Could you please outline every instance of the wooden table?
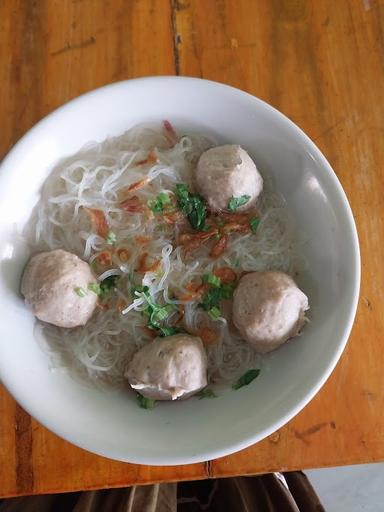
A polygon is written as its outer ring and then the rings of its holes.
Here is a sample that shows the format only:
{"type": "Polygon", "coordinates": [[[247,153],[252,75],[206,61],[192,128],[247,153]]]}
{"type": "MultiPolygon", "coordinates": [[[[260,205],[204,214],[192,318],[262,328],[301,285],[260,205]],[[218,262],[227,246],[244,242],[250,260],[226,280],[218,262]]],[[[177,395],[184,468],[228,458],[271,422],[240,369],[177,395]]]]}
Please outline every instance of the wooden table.
{"type": "Polygon", "coordinates": [[[79,94],[110,82],[145,75],[191,75],[223,82],[241,88],[269,102],[293,119],[321,148],[336,171],[350,200],[359,230],[362,255],[362,287],[357,318],[347,349],[332,376],[317,397],[289,424],[260,443],[229,457],[190,466],[159,468],[118,463],[87,453],[58,438],[32,419],[19,407],[4,389],[0,389],[0,496],[55,492],[222,476],[252,474],[271,471],[358,463],[384,460],[384,316],[383,312],[384,182],[384,4],[373,0],[25,0],[1,0],[0,5],[0,98],[1,126],[0,155],[4,155],[24,132],[50,111],[79,94]]]}

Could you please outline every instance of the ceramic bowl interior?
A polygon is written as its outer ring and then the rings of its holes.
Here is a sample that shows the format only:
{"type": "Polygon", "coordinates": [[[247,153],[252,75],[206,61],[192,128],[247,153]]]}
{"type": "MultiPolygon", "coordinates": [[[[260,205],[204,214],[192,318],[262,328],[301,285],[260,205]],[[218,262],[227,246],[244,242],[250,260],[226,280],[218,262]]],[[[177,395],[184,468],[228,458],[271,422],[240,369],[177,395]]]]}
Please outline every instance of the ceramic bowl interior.
{"type": "Polygon", "coordinates": [[[215,458],[236,451],[262,439],[280,427],[301,410],[318,391],[332,371],[345,346],[355,315],[360,279],[359,249],[354,221],[345,195],[337,178],[325,158],[305,134],[283,115],[267,104],[239,90],[209,81],[187,78],[162,77],[131,80],[110,85],[77,98],[46,117],[26,134],[3,161],[0,170],[0,308],[3,317],[0,326],[0,378],[19,403],[40,422],[63,438],[90,451],[115,459],[137,463],[161,465],[191,463],[215,458]],[[34,338],[34,317],[25,307],[19,292],[20,277],[29,253],[20,235],[38,199],[41,185],[58,160],[74,153],[86,142],[120,134],[138,122],[169,119],[181,130],[191,129],[214,135],[224,143],[239,143],[248,151],[262,171],[273,176],[278,190],[283,194],[297,226],[307,239],[302,250],[309,264],[298,282],[310,298],[311,319],[302,336],[287,344],[272,354],[257,380],[236,392],[228,390],[215,400],[193,400],[177,403],[164,403],[150,411],[138,408],[133,395],[122,391],[103,391],[86,386],[63,373],[51,371],[48,358],[34,338]]]}

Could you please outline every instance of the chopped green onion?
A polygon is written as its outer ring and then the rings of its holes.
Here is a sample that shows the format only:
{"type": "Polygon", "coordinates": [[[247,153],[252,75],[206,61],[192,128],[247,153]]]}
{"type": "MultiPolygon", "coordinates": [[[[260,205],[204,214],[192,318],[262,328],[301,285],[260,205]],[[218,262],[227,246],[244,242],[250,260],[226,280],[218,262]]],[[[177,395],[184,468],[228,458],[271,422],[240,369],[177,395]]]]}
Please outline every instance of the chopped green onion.
{"type": "Polygon", "coordinates": [[[150,323],[150,318],[152,313],[152,309],[151,307],[147,307],[147,308],[141,311],[141,313],[150,323]]]}
{"type": "Polygon", "coordinates": [[[204,294],[199,305],[206,311],[208,311],[213,307],[218,305],[222,297],[221,289],[219,288],[211,288],[208,292],[204,294]]]}
{"type": "Polygon", "coordinates": [[[76,294],[80,297],[82,298],[86,296],[87,294],[86,290],[84,288],[80,287],[76,287],[75,290],[76,294]]]}
{"type": "Polygon", "coordinates": [[[210,317],[215,320],[221,315],[220,308],[219,310],[220,301],[224,299],[231,299],[236,285],[235,283],[229,283],[221,284],[220,278],[212,274],[207,274],[203,276],[203,282],[210,284],[211,288],[203,295],[199,304],[200,307],[207,311],[210,317]]]}
{"type": "Polygon", "coordinates": [[[256,378],[257,378],[260,373],[260,369],[250,369],[235,382],[231,387],[235,390],[241,389],[240,388],[249,384],[256,378]]]}
{"type": "Polygon", "coordinates": [[[100,297],[104,297],[108,295],[116,285],[116,282],[119,280],[120,276],[114,275],[112,275],[103,280],[100,284],[100,297]]]}
{"type": "Polygon", "coordinates": [[[140,312],[147,320],[147,326],[152,329],[158,332],[159,335],[165,337],[181,331],[175,327],[162,326],[161,323],[168,318],[169,315],[175,310],[175,306],[168,304],[164,306],[156,303],[150,295],[148,286],[137,285],[131,288],[131,293],[134,299],[141,296],[147,303],[147,307],[140,312]]]}
{"type": "Polygon", "coordinates": [[[163,205],[169,204],[171,201],[169,194],[168,194],[164,192],[160,192],[158,196],[158,197],[161,201],[163,205]]]}
{"type": "Polygon", "coordinates": [[[136,398],[139,406],[144,409],[150,409],[154,408],[155,404],[155,400],[145,397],[142,395],[138,393],[137,392],[136,398]]]}
{"type": "Polygon", "coordinates": [[[239,207],[244,205],[249,201],[250,197],[249,195],[242,195],[244,196],[237,197],[233,197],[229,200],[227,209],[232,213],[234,213],[239,207]]]}
{"type": "Polygon", "coordinates": [[[147,203],[148,207],[155,213],[159,213],[163,211],[163,210],[162,206],[158,204],[156,200],[149,200],[147,203]]]}
{"type": "Polygon", "coordinates": [[[155,310],[150,314],[150,322],[152,326],[158,327],[160,322],[161,322],[167,318],[173,309],[174,308],[170,305],[162,307],[153,309],[155,310]]]}
{"type": "Polygon", "coordinates": [[[161,337],[165,337],[180,333],[182,331],[180,328],[172,326],[166,326],[164,327],[159,327],[158,330],[161,337]]]}
{"type": "Polygon", "coordinates": [[[204,283],[206,283],[218,288],[221,284],[221,280],[220,277],[215,276],[215,275],[211,273],[209,274],[205,274],[202,279],[204,283]]]}
{"type": "Polygon", "coordinates": [[[221,313],[220,309],[216,306],[215,306],[209,310],[208,313],[209,317],[213,320],[217,320],[221,315],[221,313]]]}
{"type": "Polygon", "coordinates": [[[176,192],[179,199],[183,199],[188,200],[189,196],[189,193],[188,188],[185,184],[181,183],[180,183],[176,185],[176,192]]]}
{"type": "Polygon", "coordinates": [[[147,293],[149,290],[148,286],[136,285],[137,286],[133,286],[131,290],[132,296],[136,296],[139,294],[143,293],[147,293]]]}
{"type": "Polygon", "coordinates": [[[236,286],[234,283],[225,283],[227,284],[223,284],[221,288],[222,298],[225,299],[231,299],[233,295],[234,290],[236,286]]]}
{"type": "Polygon", "coordinates": [[[177,205],[181,212],[186,216],[192,227],[194,229],[202,231],[206,230],[205,222],[206,218],[206,207],[203,198],[199,195],[190,193],[187,186],[182,183],[176,184],[177,205]]]}
{"type": "Polygon", "coordinates": [[[112,245],[116,243],[117,238],[115,233],[111,231],[110,230],[106,238],[106,242],[108,245],[112,245]]]}
{"type": "Polygon", "coordinates": [[[212,399],[213,398],[217,398],[217,395],[210,389],[205,388],[195,395],[197,396],[199,400],[206,398],[212,399]]]}
{"type": "Polygon", "coordinates": [[[97,295],[101,295],[101,289],[99,283],[89,283],[88,285],[88,289],[97,295]]]}
{"type": "Polygon", "coordinates": [[[256,217],[250,219],[249,224],[253,233],[256,233],[258,226],[260,222],[260,218],[256,217]]]}
{"type": "Polygon", "coordinates": [[[163,211],[165,206],[170,204],[171,200],[168,194],[164,192],[160,192],[157,196],[155,200],[151,200],[147,203],[149,207],[153,212],[158,213],[163,211]]]}

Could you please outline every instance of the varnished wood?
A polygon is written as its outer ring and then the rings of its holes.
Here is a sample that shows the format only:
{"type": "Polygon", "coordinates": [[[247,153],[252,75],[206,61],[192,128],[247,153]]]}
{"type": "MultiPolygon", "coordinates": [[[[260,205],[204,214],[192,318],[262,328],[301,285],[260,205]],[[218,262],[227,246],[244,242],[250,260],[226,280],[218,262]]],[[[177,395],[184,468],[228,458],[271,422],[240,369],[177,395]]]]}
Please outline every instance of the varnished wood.
{"type": "Polygon", "coordinates": [[[29,127],[51,110],[81,93],[109,82],[137,76],[176,73],[207,78],[237,86],[264,99],[285,113],[307,132],[323,151],[334,168],[350,200],[359,230],[363,267],[361,295],[357,318],[348,346],[331,378],[313,401],[290,423],[264,441],[230,457],[191,466],[160,468],[117,463],[89,454],[59,439],[28,416],[4,390],[0,388],[0,496],[52,492],[233,475],[384,460],[384,353],[381,336],[384,331],[382,250],[384,242],[383,168],[384,164],[384,103],[382,98],[384,87],[384,5],[378,0],[139,0],[3,0],[0,4],[0,110],[2,114],[0,156],[4,154],[29,127]]]}

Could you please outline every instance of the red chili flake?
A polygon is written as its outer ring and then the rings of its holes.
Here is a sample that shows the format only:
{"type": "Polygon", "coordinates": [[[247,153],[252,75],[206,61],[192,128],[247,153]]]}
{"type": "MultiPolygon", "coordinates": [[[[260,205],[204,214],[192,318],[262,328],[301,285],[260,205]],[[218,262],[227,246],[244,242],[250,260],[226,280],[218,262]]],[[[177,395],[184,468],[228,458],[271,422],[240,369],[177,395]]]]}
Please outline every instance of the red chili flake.
{"type": "Polygon", "coordinates": [[[121,313],[127,306],[127,305],[126,301],[120,298],[119,298],[116,305],[119,312],[121,313]]]}
{"type": "Polygon", "coordinates": [[[145,207],[138,197],[139,196],[133,196],[125,200],[120,203],[120,208],[129,213],[142,213],[145,211],[145,207]]]}
{"type": "Polygon", "coordinates": [[[209,345],[214,344],[218,342],[219,338],[218,334],[213,330],[209,328],[205,327],[197,331],[197,336],[199,336],[202,340],[205,345],[209,345]]]}
{"type": "Polygon", "coordinates": [[[222,283],[224,284],[229,283],[236,281],[237,277],[237,275],[235,271],[229,267],[222,267],[215,270],[213,271],[214,275],[220,278],[222,283]]]}
{"type": "Polygon", "coordinates": [[[98,262],[102,265],[107,266],[111,266],[112,264],[112,256],[110,251],[102,251],[97,257],[98,262]]]}
{"type": "Polygon", "coordinates": [[[223,235],[212,248],[209,254],[212,258],[217,258],[222,255],[225,250],[226,250],[228,243],[228,235],[223,235]]]}
{"type": "Polygon", "coordinates": [[[107,311],[109,308],[108,304],[104,303],[102,303],[98,302],[97,305],[98,308],[103,311],[107,311]]]}
{"type": "Polygon", "coordinates": [[[160,266],[160,260],[155,260],[152,264],[148,265],[147,262],[148,254],[149,253],[145,252],[140,256],[138,266],[136,270],[139,273],[153,272],[157,271],[160,266]]]}
{"type": "Polygon", "coordinates": [[[251,230],[250,226],[248,222],[245,224],[238,222],[229,222],[224,225],[221,229],[222,232],[226,234],[235,233],[233,232],[245,233],[249,232],[251,230]]]}
{"type": "Polygon", "coordinates": [[[152,239],[151,237],[143,235],[138,235],[134,237],[135,241],[138,245],[145,245],[149,243],[152,239]]]}
{"type": "Polygon", "coordinates": [[[119,248],[117,251],[117,254],[121,262],[125,263],[126,262],[129,260],[131,253],[127,249],[123,248],[119,248]]]}
{"type": "Polygon", "coordinates": [[[167,138],[172,145],[174,145],[178,142],[179,138],[171,123],[167,120],[163,120],[163,126],[166,138],[167,138]]]}
{"type": "Polygon", "coordinates": [[[151,329],[150,328],[146,326],[142,326],[141,328],[146,334],[152,338],[158,337],[157,336],[157,332],[155,330],[151,329]]]}
{"type": "Polygon", "coordinates": [[[163,216],[164,221],[168,224],[173,224],[178,223],[184,221],[185,217],[183,215],[180,211],[177,211],[169,213],[164,213],[163,216]]]}
{"type": "Polygon", "coordinates": [[[96,230],[97,234],[103,238],[107,238],[109,231],[109,227],[107,222],[103,211],[99,209],[84,207],[84,211],[85,210],[89,216],[92,223],[96,230]]]}
{"type": "Polygon", "coordinates": [[[151,151],[148,155],[146,159],[141,160],[135,163],[136,166],[149,164],[153,164],[158,162],[158,159],[154,151],[151,151]]]}
{"type": "Polygon", "coordinates": [[[128,192],[132,192],[136,190],[138,190],[144,187],[150,182],[150,178],[146,177],[134,183],[127,187],[126,191],[128,192]]]}

